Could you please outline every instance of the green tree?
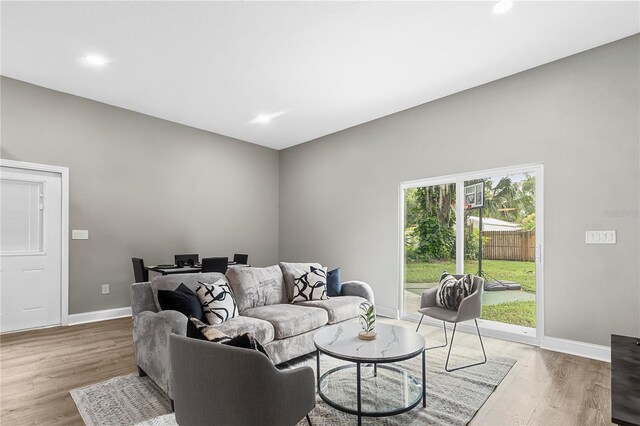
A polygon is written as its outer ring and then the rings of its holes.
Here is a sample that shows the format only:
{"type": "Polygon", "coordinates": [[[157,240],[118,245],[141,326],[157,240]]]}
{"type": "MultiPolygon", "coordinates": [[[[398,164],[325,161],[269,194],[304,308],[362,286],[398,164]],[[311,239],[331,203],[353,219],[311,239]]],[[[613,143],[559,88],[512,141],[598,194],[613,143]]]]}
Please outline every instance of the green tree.
{"type": "Polygon", "coordinates": [[[455,258],[455,213],[454,209],[455,199],[455,184],[416,188],[406,190],[405,195],[406,202],[405,207],[406,216],[405,225],[405,250],[407,259],[414,261],[428,261],[436,259],[448,259],[455,258]]]}
{"type": "Polygon", "coordinates": [[[536,228],[536,218],[535,213],[532,213],[528,215],[521,221],[521,228],[526,231],[534,231],[536,228]]]}
{"type": "Polygon", "coordinates": [[[513,182],[509,176],[502,177],[495,186],[490,178],[485,180],[485,207],[483,213],[485,216],[507,221],[519,223],[527,216],[535,212],[535,177],[527,173],[521,182],[513,182]]]}

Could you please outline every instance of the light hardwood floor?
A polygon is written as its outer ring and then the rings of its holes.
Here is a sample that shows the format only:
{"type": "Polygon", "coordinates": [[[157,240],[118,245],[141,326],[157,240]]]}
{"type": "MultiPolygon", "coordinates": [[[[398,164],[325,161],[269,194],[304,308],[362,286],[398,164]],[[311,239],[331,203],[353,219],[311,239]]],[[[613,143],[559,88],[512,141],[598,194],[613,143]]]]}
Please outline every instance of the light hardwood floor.
{"type": "MultiPolygon", "coordinates": [[[[117,376],[136,372],[131,335],[131,318],[125,318],[88,324],[0,335],[0,423],[4,426],[40,424],[53,425],[66,425],[83,424],[69,393],[71,389],[98,382],[117,376]]],[[[471,425],[593,425],[610,424],[610,369],[607,363],[542,350],[529,346],[486,338],[485,343],[488,355],[500,355],[517,359],[517,363],[473,419],[471,425]]],[[[477,337],[460,332],[456,337],[456,348],[477,348],[477,337]]],[[[431,343],[442,339],[441,330],[423,325],[421,331],[431,343]]],[[[415,324],[402,321],[383,320],[414,328],[415,324]]]]}

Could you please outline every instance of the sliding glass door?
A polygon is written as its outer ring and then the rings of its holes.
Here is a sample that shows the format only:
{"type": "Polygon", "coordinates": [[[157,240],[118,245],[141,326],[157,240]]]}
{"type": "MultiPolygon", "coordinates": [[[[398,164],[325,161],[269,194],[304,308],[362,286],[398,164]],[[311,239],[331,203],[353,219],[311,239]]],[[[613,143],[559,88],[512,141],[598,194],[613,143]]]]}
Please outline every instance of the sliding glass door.
{"type": "Polygon", "coordinates": [[[456,273],[456,214],[455,210],[456,194],[456,183],[451,183],[433,185],[408,188],[404,190],[405,207],[404,244],[404,290],[403,295],[405,312],[415,312],[419,309],[420,299],[423,290],[437,286],[441,275],[445,271],[456,273]]]}
{"type": "Polygon", "coordinates": [[[437,286],[442,273],[468,273],[482,276],[485,280],[482,317],[484,325],[504,331],[535,336],[539,318],[538,310],[542,302],[537,295],[540,280],[542,235],[540,219],[542,166],[527,166],[464,174],[401,184],[402,232],[402,306],[404,316],[414,316],[419,307],[421,291],[437,286]]]}

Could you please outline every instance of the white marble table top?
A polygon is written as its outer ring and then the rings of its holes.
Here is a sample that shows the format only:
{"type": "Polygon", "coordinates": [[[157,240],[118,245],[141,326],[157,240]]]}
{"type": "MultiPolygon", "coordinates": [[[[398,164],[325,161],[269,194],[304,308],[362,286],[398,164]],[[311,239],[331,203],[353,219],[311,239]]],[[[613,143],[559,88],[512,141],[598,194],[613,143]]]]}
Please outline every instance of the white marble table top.
{"type": "Polygon", "coordinates": [[[357,320],[332,325],[324,328],[315,334],[314,343],[321,352],[343,359],[355,361],[370,362],[392,362],[418,355],[424,350],[425,344],[424,338],[416,332],[401,326],[386,324],[376,324],[377,339],[370,341],[366,341],[358,338],[358,333],[363,330],[357,320]]]}

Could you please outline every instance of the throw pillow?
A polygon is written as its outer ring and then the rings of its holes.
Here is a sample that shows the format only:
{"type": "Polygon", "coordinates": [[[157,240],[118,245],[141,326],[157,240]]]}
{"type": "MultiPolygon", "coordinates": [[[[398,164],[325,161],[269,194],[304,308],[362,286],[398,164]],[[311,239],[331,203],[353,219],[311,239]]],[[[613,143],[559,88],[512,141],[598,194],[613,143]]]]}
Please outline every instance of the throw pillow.
{"type": "Polygon", "coordinates": [[[314,300],[324,300],[328,299],[326,292],[326,277],[327,268],[312,268],[310,272],[294,271],[294,291],[292,303],[314,300]]]}
{"type": "Polygon", "coordinates": [[[223,343],[232,339],[229,336],[218,329],[217,327],[206,324],[194,317],[190,317],[187,326],[187,337],[219,343],[223,343]]]}
{"type": "Polygon", "coordinates": [[[222,343],[231,346],[243,348],[256,350],[260,352],[270,359],[269,355],[261,344],[249,333],[244,333],[222,343]]]}
{"type": "Polygon", "coordinates": [[[231,346],[256,350],[262,353],[269,358],[270,358],[263,346],[249,333],[238,335],[232,338],[227,335],[218,329],[216,326],[208,325],[195,318],[191,317],[187,325],[187,337],[218,343],[225,344],[231,346]]]}
{"type": "Polygon", "coordinates": [[[158,300],[158,290],[168,290],[175,291],[180,284],[183,284],[194,292],[200,284],[198,282],[210,283],[214,283],[220,279],[226,280],[225,275],[220,273],[191,273],[187,274],[173,274],[157,276],[151,280],[151,289],[153,294],[153,298],[158,311],[162,310],[158,300]]]}
{"type": "Polygon", "coordinates": [[[471,294],[472,278],[472,274],[467,274],[458,279],[452,275],[445,271],[441,276],[437,292],[436,293],[436,302],[437,306],[447,309],[457,311],[462,300],[471,294]]]}
{"type": "Polygon", "coordinates": [[[327,296],[332,297],[341,296],[341,290],[342,286],[340,276],[340,267],[335,269],[327,272],[327,296]]]}
{"type": "Polygon", "coordinates": [[[286,288],[287,297],[287,301],[292,301],[293,297],[294,289],[294,273],[297,269],[305,272],[309,272],[311,270],[311,266],[318,268],[323,267],[318,263],[299,263],[281,262],[279,263],[283,276],[284,284],[286,288]]]}
{"type": "Polygon", "coordinates": [[[213,284],[200,283],[201,285],[195,290],[202,305],[205,316],[210,325],[219,324],[227,320],[238,316],[238,311],[237,306],[229,286],[222,278],[213,284]]]}
{"type": "Polygon", "coordinates": [[[205,315],[201,304],[197,295],[182,282],[174,291],[170,290],[158,290],[158,300],[162,310],[174,310],[182,313],[188,317],[194,317],[200,320],[205,320],[205,315]]]}

